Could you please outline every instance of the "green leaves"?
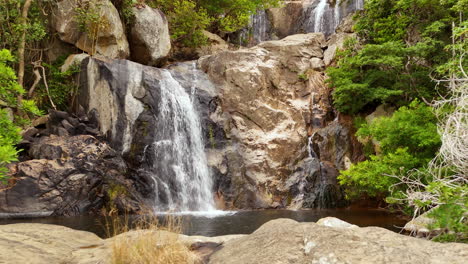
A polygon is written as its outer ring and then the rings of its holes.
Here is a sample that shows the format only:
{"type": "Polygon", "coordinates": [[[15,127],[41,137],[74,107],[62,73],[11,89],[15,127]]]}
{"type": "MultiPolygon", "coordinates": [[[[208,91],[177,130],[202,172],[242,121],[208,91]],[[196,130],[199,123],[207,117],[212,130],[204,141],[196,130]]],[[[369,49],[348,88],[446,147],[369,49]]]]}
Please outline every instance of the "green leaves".
{"type": "Polygon", "coordinates": [[[383,153],[388,154],[394,152],[401,147],[405,147],[411,155],[416,155],[422,159],[431,159],[439,148],[441,143],[440,138],[437,132],[437,120],[433,112],[431,107],[427,106],[418,100],[414,100],[409,106],[400,107],[391,117],[382,117],[375,120],[370,124],[365,124],[355,133],[359,137],[371,137],[378,141],[383,153]]]}
{"type": "Polygon", "coordinates": [[[176,43],[180,43],[184,46],[193,47],[197,47],[206,43],[206,38],[203,33],[203,30],[209,30],[216,33],[227,33],[236,31],[245,27],[248,23],[251,15],[255,13],[258,9],[263,9],[279,5],[280,0],[152,0],[147,3],[152,7],[161,9],[167,16],[169,20],[169,24],[172,38],[176,43]]]}
{"type": "Polygon", "coordinates": [[[341,185],[347,186],[347,191],[346,193],[348,198],[355,198],[365,194],[371,197],[380,197],[383,195],[387,195],[390,187],[391,186],[399,181],[386,175],[393,175],[407,172],[409,170],[420,165],[420,160],[409,154],[406,148],[398,148],[395,152],[380,156],[371,155],[370,159],[351,166],[349,170],[342,171],[338,178],[341,185]]]}
{"type": "Polygon", "coordinates": [[[15,61],[9,50],[4,49],[0,51],[0,98],[7,106],[12,107],[17,107],[17,95],[24,94],[24,89],[18,84],[16,80],[17,78],[15,72],[12,68],[6,64],[15,61]]]}
{"type": "Polygon", "coordinates": [[[26,42],[29,43],[37,42],[42,40],[46,37],[47,31],[47,21],[44,10],[46,4],[41,1],[33,1],[28,16],[28,22],[25,27],[21,22],[21,11],[20,7],[24,4],[24,0],[0,0],[0,49],[5,48],[14,51],[18,46],[18,42],[23,32],[26,31],[26,42]]]}
{"type": "Polygon", "coordinates": [[[454,69],[454,65],[439,66],[449,61],[454,47],[444,48],[450,43],[452,22],[457,22],[460,14],[454,10],[460,10],[456,5],[465,6],[466,0],[457,1],[453,0],[444,1],[440,0],[368,0],[365,5],[365,10],[356,16],[356,21],[355,29],[362,44],[358,46],[357,41],[345,46],[346,51],[341,53],[338,57],[338,67],[327,69],[330,86],[335,89],[333,97],[335,107],[341,112],[354,114],[382,103],[388,103],[398,106],[406,105],[414,99],[423,97],[430,101],[444,91],[443,87],[438,91],[434,90],[435,84],[429,77],[439,67],[438,73],[444,73],[449,69],[454,69]],[[359,100],[354,99],[360,96],[359,100]]]}
{"type": "Polygon", "coordinates": [[[372,197],[392,195],[406,186],[389,191],[391,186],[398,182],[398,179],[387,175],[399,175],[406,174],[409,170],[425,166],[435,155],[440,146],[440,138],[437,132],[436,119],[431,107],[425,105],[417,100],[415,100],[407,107],[402,107],[395,112],[391,117],[382,117],[375,119],[371,124],[362,124],[356,134],[360,140],[367,139],[372,139],[377,141],[382,153],[378,155],[371,155],[370,159],[351,166],[349,170],[342,171],[339,177],[340,183],[348,187],[347,193],[349,197],[358,197],[364,193],[372,197]]]}
{"type": "Polygon", "coordinates": [[[21,95],[25,93],[24,89],[16,82],[17,78],[15,72],[8,64],[14,61],[14,58],[11,54],[9,50],[4,49],[0,51],[0,99],[5,106],[13,108],[19,109],[27,113],[34,115],[40,115],[42,114],[35,104],[35,102],[31,100],[23,100],[20,105],[17,99],[18,95],[21,95]]]}
{"type": "Polygon", "coordinates": [[[7,172],[6,165],[9,163],[17,160],[17,154],[18,152],[14,146],[15,145],[20,142],[21,138],[20,133],[20,129],[14,125],[12,121],[8,117],[6,111],[0,108],[0,182],[6,179],[5,175],[7,172]]]}

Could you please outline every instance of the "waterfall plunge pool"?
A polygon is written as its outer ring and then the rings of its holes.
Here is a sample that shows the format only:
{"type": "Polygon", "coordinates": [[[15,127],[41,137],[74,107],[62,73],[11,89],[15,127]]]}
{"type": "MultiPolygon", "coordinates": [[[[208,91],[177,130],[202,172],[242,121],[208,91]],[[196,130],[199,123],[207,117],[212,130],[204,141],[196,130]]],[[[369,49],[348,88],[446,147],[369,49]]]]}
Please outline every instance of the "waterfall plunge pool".
{"type": "MultiPolygon", "coordinates": [[[[176,213],[175,216],[180,218],[182,225],[182,233],[188,235],[217,236],[233,234],[249,234],[256,230],[263,224],[271,220],[279,218],[288,218],[293,219],[299,222],[315,222],[322,218],[329,216],[336,217],[350,223],[361,227],[370,226],[376,226],[385,228],[398,233],[404,225],[409,220],[399,215],[391,213],[385,210],[367,209],[328,209],[316,210],[260,210],[229,212],[220,211],[216,214],[210,213],[198,212],[176,213]]],[[[92,232],[103,238],[107,237],[108,232],[105,227],[106,220],[104,217],[88,216],[80,216],[76,217],[53,217],[31,218],[6,218],[0,219],[0,224],[29,223],[36,223],[62,225],[70,228],[92,232]]],[[[131,225],[139,216],[129,216],[128,219],[131,225]]],[[[167,214],[161,214],[157,216],[163,223],[167,214]]]]}

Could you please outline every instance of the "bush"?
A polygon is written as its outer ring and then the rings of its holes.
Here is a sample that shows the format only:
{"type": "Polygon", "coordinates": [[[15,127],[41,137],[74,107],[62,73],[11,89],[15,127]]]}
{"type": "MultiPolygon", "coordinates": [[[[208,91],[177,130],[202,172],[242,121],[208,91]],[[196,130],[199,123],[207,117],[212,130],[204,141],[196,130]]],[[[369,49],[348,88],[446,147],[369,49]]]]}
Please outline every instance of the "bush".
{"type": "Polygon", "coordinates": [[[200,259],[181,241],[179,236],[181,229],[181,224],[180,220],[170,216],[166,219],[166,226],[160,225],[156,216],[147,216],[141,218],[134,226],[131,231],[127,220],[123,222],[116,219],[112,222],[114,234],[120,234],[112,238],[112,243],[111,264],[159,264],[200,263],[200,259]]]}
{"type": "Polygon", "coordinates": [[[440,138],[437,132],[436,119],[431,107],[425,105],[415,99],[408,107],[402,107],[395,112],[391,117],[382,117],[375,119],[371,124],[363,124],[358,130],[356,134],[361,141],[366,140],[375,139],[380,146],[382,152],[378,155],[371,155],[368,160],[362,162],[351,166],[350,169],[341,172],[339,179],[341,184],[347,186],[347,194],[349,198],[354,198],[366,194],[371,197],[385,197],[401,190],[405,186],[400,186],[401,188],[390,191],[390,187],[398,182],[398,178],[387,176],[390,175],[400,175],[405,174],[410,170],[423,167],[434,157],[440,145],[440,138]]]}
{"type": "MultiPolygon", "coordinates": [[[[14,58],[8,50],[4,49],[0,51],[0,106],[3,106],[15,109],[25,114],[36,115],[41,115],[40,111],[32,100],[23,100],[18,103],[18,96],[24,94],[24,90],[16,81],[17,77],[13,69],[7,64],[14,61],[14,58]]],[[[6,110],[0,108],[0,180],[5,180],[7,171],[6,166],[9,163],[16,160],[18,152],[15,147],[16,144],[20,142],[21,138],[20,134],[20,130],[8,116],[6,110]]],[[[28,120],[24,117],[15,117],[16,124],[22,124],[24,120],[28,120]]]]}
{"type": "Polygon", "coordinates": [[[333,98],[335,107],[341,112],[355,114],[367,108],[383,103],[389,103],[399,106],[406,105],[416,98],[425,98],[430,101],[444,91],[444,85],[439,86],[439,92],[435,88],[435,83],[431,80],[430,75],[436,73],[435,69],[439,68],[447,62],[451,55],[451,50],[445,48],[447,44],[451,43],[450,37],[452,22],[458,21],[459,12],[466,14],[466,1],[424,0],[420,1],[404,0],[395,1],[391,0],[370,0],[365,2],[365,10],[356,16],[357,20],[355,30],[361,43],[360,45],[356,39],[345,44],[345,51],[338,55],[337,67],[328,67],[327,72],[330,77],[329,84],[334,89],[333,98]]]}
{"type": "Polygon", "coordinates": [[[0,181],[4,181],[7,179],[6,174],[9,171],[6,167],[9,163],[17,160],[18,151],[16,150],[15,145],[20,142],[21,138],[20,133],[20,129],[14,125],[12,121],[8,117],[6,111],[0,108],[0,181]]]}
{"type": "Polygon", "coordinates": [[[15,72],[12,68],[8,66],[8,63],[12,63],[14,59],[9,50],[4,49],[0,51],[0,99],[3,103],[6,106],[17,109],[31,115],[41,115],[41,111],[37,108],[34,101],[30,100],[23,100],[20,102],[18,102],[18,96],[25,93],[24,89],[16,82],[17,78],[15,72]]]}
{"type": "MultiPolygon", "coordinates": [[[[56,61],[51,64],[43,63],[44,66],[47,70],[47,78],[49,89],[50,97],[57,109],[65,111],[69,110],[70,104],[73,98],[77,93],[77,85],[74,80],[74,75],[80,72],[80,65],[71,65],[68,70],[63,73],[60,68],[63,64],[67,56],[61,56],[56,61]]],[[[46,110],[52,107],[46,89],[42,83],[37,91],[35,96],[41,109],[46,110]]]]}

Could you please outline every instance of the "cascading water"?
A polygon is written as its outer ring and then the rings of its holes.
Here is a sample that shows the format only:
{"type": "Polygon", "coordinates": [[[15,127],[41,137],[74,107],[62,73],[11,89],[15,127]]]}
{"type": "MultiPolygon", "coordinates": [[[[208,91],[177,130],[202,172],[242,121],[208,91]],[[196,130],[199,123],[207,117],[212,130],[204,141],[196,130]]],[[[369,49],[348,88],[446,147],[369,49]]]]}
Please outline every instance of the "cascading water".
{"type": "Polygon", "coordinates": [[[327,35],[333,34],[343,18],[352,13],[358,10],[362,10],[364,7],[364,0],[355,0],[345,1],[337,0],[332,4],[327,0],[317,0],[308,6],[310,8],[306,8],[304,16],[305,18],[304,28],[305,32],[321,32],[327,35]],[[315,3],[318,1],[318,4],[315,3]]]}
{"type": "Polygon", "coordinates": [[[253,32],[252,32],[254,44],[257,44],[263,41],[269,40],[269,23],[267,14],[265,10],[258,10],[256,14],[251,17],[253,32]]]}
{"type": "Polygon", "coordinates": [[[328,5],[327,0],[318,0],[320,1],[314,11],[314,32],[323,32],[324,26],[324,16],[325,10],[327,6],[328,5]]]}
{"type": "MultiPolygon", "coordinates": [[[[156,210],[160,212],[165,211],[215,211],[212,190],[212,181],[204,150],[204,144],[202,136],[202,130],[199,116],[193,102],[193,98],[174,78],[168,70],[162,70],[160,83],[161,91],[156,127],[155,138],[152,148],[154,152],[153,173],[156,194],[156,210]]],[[[195,93],[193,86],[191,93],[195,93]]]]}

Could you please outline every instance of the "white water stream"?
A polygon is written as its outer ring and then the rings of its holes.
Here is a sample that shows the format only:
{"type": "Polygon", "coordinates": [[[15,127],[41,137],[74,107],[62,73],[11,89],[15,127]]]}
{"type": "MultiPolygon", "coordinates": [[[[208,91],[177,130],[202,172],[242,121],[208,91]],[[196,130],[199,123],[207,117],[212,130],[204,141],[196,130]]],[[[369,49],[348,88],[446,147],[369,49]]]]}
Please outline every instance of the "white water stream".
{"type": "MultiPolygon", "coordinates": [[[[156,199],[156,211],[160,212],[167,211],[175,212],[194,211],[215,211],[212,189],[213,184],[205,153],[200,119],[190,94],[175,80],[169,71],[163,69],[160,84],[160,93],[161,100],[158,106],[158,111],[155,140],[153,144],[155,159],[153,164],[154,170],[153,178],[155,183],[156,199]]],[[[191,94],[195,93],[193,86],[191,94]]]]}

